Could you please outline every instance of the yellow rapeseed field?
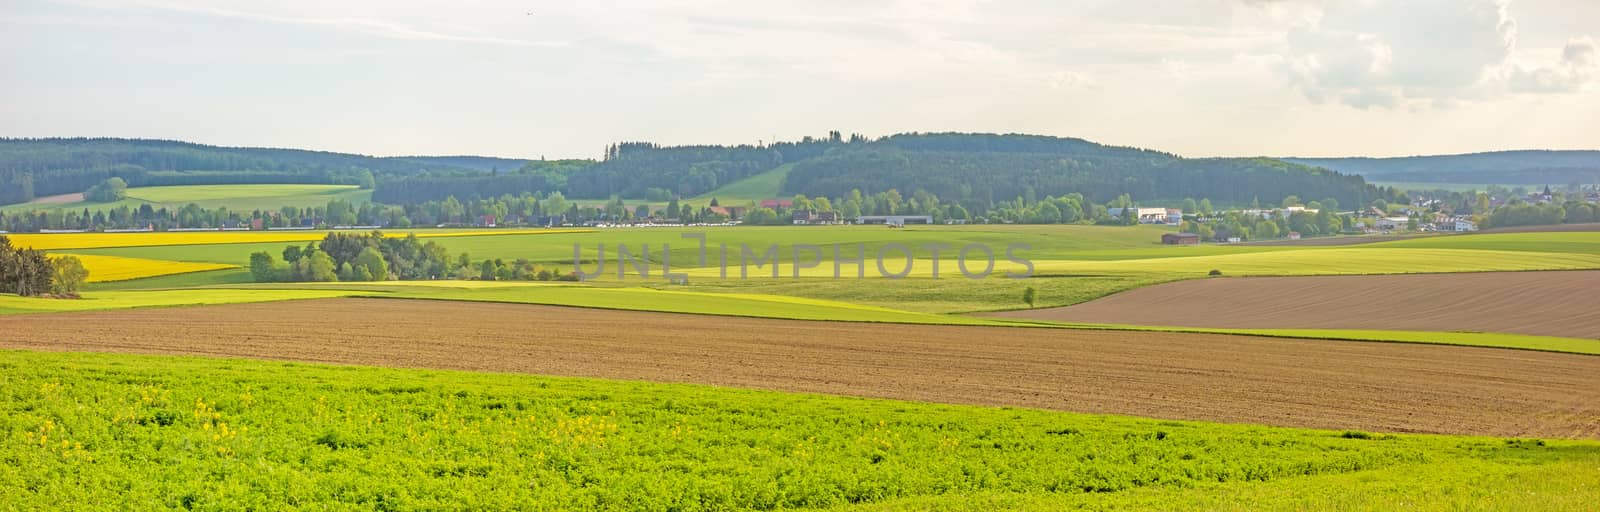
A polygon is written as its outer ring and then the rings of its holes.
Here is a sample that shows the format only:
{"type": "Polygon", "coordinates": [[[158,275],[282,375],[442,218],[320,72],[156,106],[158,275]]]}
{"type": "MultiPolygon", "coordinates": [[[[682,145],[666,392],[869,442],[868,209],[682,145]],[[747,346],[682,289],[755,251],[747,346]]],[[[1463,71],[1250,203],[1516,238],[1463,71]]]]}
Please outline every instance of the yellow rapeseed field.
{"type": "MultiPolygon", "coordinates": [[[[250,243],[275,243],[306,242],[324,239],[328,231],[207,231],[201,232],[84,233],[37,234],[33,233],[7,235],[16,246],[45,250],[188,245],[250,243]]],[[[390,231],[385,234],[391,237],[404,237],[414,232],[421,238],[444,237],[587,232],[591,230],[519,229],[498,230],[464,230],[390,231]]],[[[346,231],[352,233],[364,233],[364,231],[346,231]]]]}
{"type": "Polygon", "coordinates": [[[118,281],[175,274],[233,268],[237,267],[229,264],[185,262],[98,255],[70,254],[51,253],[50,256],[73,256],[79,259],[90,273],[88,277],[88,282],[101,282],[118,281]]]}

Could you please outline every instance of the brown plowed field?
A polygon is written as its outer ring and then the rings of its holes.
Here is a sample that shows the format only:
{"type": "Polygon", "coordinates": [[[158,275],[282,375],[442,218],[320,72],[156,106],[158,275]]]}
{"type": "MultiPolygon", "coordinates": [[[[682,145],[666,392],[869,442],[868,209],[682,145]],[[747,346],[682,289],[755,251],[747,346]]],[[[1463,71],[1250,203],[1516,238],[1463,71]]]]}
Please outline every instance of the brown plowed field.
{"type": "Polygon", "coordinates": [[[0,348],[184,354],[372,365],[494,371],[708,384],[953,403],[1018,406],[1095,413],[1339,429],[1525,436],[1600,438],[1600,357],[1465,347],[1278,339],[1221,335],[811,322],[598,310],[526,305],[371,299],[333,299],[237,305],[0,317],[0,348]]]}
{"type": "Polygon", "coordinates": [[[1182,281],[1135,289],[1077,305],[1055,308],[996,313],[992,316],[1090,323],[1231,328],[1323,328],[1498,332],[1600,339],[1600,271],[1544,271],[1403,275],[1233,278],[1182,281]]]}

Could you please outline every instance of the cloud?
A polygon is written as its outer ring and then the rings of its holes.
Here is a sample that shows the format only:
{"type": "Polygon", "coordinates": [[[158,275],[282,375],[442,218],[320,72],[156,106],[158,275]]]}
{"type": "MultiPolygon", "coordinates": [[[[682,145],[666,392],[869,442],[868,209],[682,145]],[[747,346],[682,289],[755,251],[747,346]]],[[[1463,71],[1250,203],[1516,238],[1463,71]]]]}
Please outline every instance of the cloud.
{"type": "Polygon", "coordinates": [[[1287,46],[1280,69],[1303,94],[1314,101],[1337,101],[1357,108],[1394,107],[1412,103],[1432,103],[1483,96],[1487,78],[1500,68],[1511,54],[1516,38],[1516,23],[1508,11],[1508,0],[1422,0],[1401,5],[1352,0],[1329,2],[1318,16],[1288,31],[1287,46]]]}
{"type": "Polygon", "coordinates": [[[1568,93],[1581,91],[1597,77],[1597,70],[1600,66],[1600,52],[1595,41],[1589,36],[1569,40],[1563,49],[1561,61],[1554,65],[1527,69],[1515,66],[1508,75],[1508,87],[1512,92],[1527,93],[1568,93]]]}
{"type": "Polygon", "coordinates": [[[1048,75],[1046,79],[1047,84],[1053,89],[1073,89],[1084,88],[1091,89],[1099,87],[1097,82],[1091,77],[1083,73],[1072,71],[1057,71],[1048,75]]]}

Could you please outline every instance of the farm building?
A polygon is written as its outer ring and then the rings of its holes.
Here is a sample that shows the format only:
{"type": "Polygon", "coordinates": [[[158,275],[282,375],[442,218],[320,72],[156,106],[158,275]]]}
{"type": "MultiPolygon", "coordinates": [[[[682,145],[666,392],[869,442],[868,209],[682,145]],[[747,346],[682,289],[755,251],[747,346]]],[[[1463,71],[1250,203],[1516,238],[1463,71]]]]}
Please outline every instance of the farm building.
{"type": "Polygon", "coordinates": [[[1392,230],[1407,229],[1409,222],[1409,217],[1387,217],[1379,219],[1376,223],[1376,227],[1382,230],[1392,230]]]}
{"type": "Polygon", "coordinates": [[[839,217],[837,213],[832,211],[824,212],[817,212],[806,210],[799,210],[792,213],[792,220],[795,225],[818,225],[835,224],[839,223],[839,217]]]}
{"type": "MultiPolygon", "coordinates": [[[[1137,216],[1137,222],[1141,224],[1179,224],[1182,220],[1182,210],[1165,208],[1131,208],[1132,214],[1137,216]]],[[[1122,217],[1127,208],[1109,208],[1106,213],[1113,217],[1122,217]]]]}
{"type": "Polygon", "coordinates": [[[1201,238],[1198,234],[1188,233],[1168,233],[1162,235],[1161,240],[1163,244],[1174,245],[1192,245],[1201,243],[1201,238]]]}
{"type": "Polygon", "coordinates": [[[902,226],[908,224],[932,224],[933,220],[931,216],[919,215],[883,215],[865,216],[860,216],[855,220],[859,224],[876,224],[897,225],[902,226]]]}

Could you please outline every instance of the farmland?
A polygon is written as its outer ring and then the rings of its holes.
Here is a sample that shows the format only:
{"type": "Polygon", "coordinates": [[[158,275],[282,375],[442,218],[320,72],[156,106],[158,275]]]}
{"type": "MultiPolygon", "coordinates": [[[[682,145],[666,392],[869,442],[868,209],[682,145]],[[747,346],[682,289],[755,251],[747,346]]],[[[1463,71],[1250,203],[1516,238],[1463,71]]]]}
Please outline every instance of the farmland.
{"type": "Polygon", "coordinates": [[[1394,435],[1179,422],[1013,409],[956,406],[682,385],[514,375],[266,363],[240,360],[2,351],[1,443],[10,463],[0,469],[0,487],[26,492],[5,499],[19,508],[152,506],[231,509],[285,503],[343,508],[517,508],[532,503],[553,508],[628,510],[825,507],[866,504],[898,509],[933,503],[975,510],[992,503],[1183,508],[1230,502],[1319,507],[1331,503],[1398,504],[1426,494],[1429,509],[1465,508],[1533,496],[1552,504],[1580,504],[1593,497],[1600,446],[1587,442],[1394,435]],[[1476,482],[1470,486],[1440,487],[1438,480],[1476,482]],[[1345,491],[1336,498],[1325,491],[1333,484],[1345,491]]]}
{"type": "Polygon", "coordinates": [[[79,301],[0,297],[0,347],[3,387],[2,451],[25,470],[0,470],[0,485],[31,490],[8,503],[156,503],[229,509],[284,502],[339,508],[432,508],[447,503],[502,509],[535,500],[555,508],[698,509],[790,507],[900,509],[1263,507],[1385,509],[1426,496],[1430,508],[1469,508],[1536,494],[1544,504],[1586,503],[1600,485],[1600,406],[1588,391],[1600,384],[1600,351],[1580,302],[1540,306],[1540,296],[1582,296],[1599,264],[1600,232],[1504,233],[1384,241],[1349,246],[1157,245],[1162,226],[934,226],[897,229],[852,226],[704,228],[714,266],[719,246],[780,247],[780,279],[765,265],[741,280],[735,255],[727,278],[699,263],[699,248],[678,229],[523,230],[406,230],[476,259],[523,259],[570,271],[575,243],[591,273],[598,245],[651,248],[652,277],[615,277],[616,261],[589,282],[443,281],[251,283],[248,254],[320,240],[324,232],[249,232],[17,235],[18,243],[84,258],[95,281],[79,301]],[[792,249],[803,244],[867,248],[867,278],[832,278],[831,253],[792,280],[792,249]],[[941,254],[941,279],[932,279],[932,244],[996,246],[996,277],[961,279],[948,251],[941,254]],[[908,246],[915,259],[906,279],[881,278],[870,255],[892,243],[908,246]],[[118,495],[76,494],[51,482],[85,462],[103,469],[82,476],[124,491],[118,495]],[[1007,280],[1006,245],[1026,244],[1035,277],[1007,280]],[[214,475],[208,479],[153,476],[138,461],[160,456],[172,475],[214,475]],[[686,284],[668,284],[660,273],[664,245],[686,284]],[[1120,302],[1122,316],[1061,316],[1120,302]],[[1037,309],[1020,301],[1024,289],[1034,289],[1037,309]]]}
{"type": "Polygon", "coordinates": [[[1554,297],[1582,297],[1600,288],[1600,271],[1574,271],[1370,276],[1294,277],[1189,280],[1136,289],[1070,307],[1002,313],[998,316],[1071,322],[1238,328],[1303,328],[1480,331],[1556,336],[1600,338],[1600,308],[1584,300],[1550,300],[1554,297]],[[1289,289],[1306,292],[1288,294],[1289,289]]]}

